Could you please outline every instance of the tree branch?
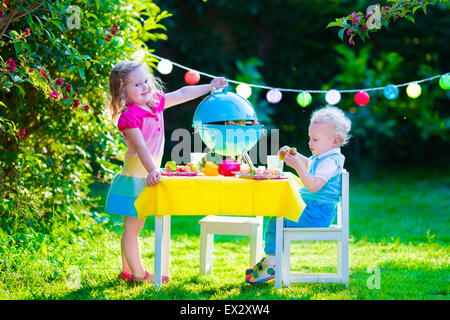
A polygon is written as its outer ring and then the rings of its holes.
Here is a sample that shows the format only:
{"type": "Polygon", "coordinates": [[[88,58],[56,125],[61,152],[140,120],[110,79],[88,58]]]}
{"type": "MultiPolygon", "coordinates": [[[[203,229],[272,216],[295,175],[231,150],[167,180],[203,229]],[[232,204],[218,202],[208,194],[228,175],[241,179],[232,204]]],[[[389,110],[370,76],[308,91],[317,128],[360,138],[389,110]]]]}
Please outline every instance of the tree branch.
{"type": "Polygon", "coordinates": [[[9,14],[5,17],[0,19],[0,26],[1,30],[0,33],[0,39],[1,39],[11,23],[19,20],[26,16],[28,14],[38,9],[42,6],[42,1],[37,1],[39,2],[34,3],[27,7],[27,10],[24,10],[12,9],[9,14]]]}

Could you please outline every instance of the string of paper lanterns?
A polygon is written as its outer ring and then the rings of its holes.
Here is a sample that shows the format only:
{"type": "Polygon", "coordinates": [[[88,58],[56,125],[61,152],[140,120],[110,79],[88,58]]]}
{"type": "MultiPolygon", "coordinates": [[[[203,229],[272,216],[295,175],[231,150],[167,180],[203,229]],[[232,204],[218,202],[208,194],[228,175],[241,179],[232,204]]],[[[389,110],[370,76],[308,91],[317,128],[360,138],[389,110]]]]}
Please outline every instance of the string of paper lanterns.
{"type": "MultiPolygon", "coordinates": [[[[305,90],[297,89],[275,88],[271,87],[245,83],[227,79],[229,83],[237,84],[236,93],[245,98],[249,98],[252,93],[252,87],[264,89],[268,90],[266,94],[266,98],[269,103],[274,104],[279,103],[282,98],[282,91],[289,92],[298,92],[296,99],[299,106],[306,107],[310,105],[312,101],[311,93],[324,93],[326,102],[331,105],[335,105],[339,103],[341,99],[341,93],[354,93],[354,101],[359,106],[366,106],[370,101],[370,96],[368,92],[373,91],[382,90],[386,99],[393,100],[397,98],[399,94],[399,88],[406,86],[406,92],[409,97],[415,99],[419,97],[422,92],[421,83],[433,80],[439,78],[439,86],[444,90],[450,90],[450,72],[445,74],[433,76],[428,78],[396,85],[391,84],[381,87],[363,89],[341,90],[334,89],[326,90],[305,90]]],[[[169,74],[172,70],[174,65],[183,69],[187,70],[184,77],[186,83],[190,85],[196,85],[200,80],[200,75],[212,78],[217,76],[195,70],[163,58],[151,53],[148,54],[160,60],[157,66],[157,70],[162,74],[169,74]]]]}

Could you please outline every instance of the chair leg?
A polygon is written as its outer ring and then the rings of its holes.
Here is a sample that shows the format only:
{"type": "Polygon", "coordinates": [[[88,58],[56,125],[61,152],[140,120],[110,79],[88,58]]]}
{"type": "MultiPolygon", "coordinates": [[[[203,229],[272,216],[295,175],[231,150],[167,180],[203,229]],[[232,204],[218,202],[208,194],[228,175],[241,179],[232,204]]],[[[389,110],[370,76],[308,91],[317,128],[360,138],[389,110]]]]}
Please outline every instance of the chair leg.
{"type": "Polygon", "coordinates": [[[347,288],[349,285],[349,242],[347,241],[342,241],[342,281],[346,286],[347,288]]]}
{"type": "Polygon", "coordinates": [[[256,263],[258,263],[261,258],[262,244],[262,226],[260,225],[253,225],[252,228],[250,238],[250,253],[249,268],[253,267],[256,263]]]}
{"type": "Polygon", "coordinates": [[[338,241],[338,274],[341,280],[341,283],[345,284],[347,288],[349,285],[349,246],[348,242],[344,241],[338,241]]]}
{"type": "Polygon", "coordinates": [[[209,234],[206,226],[202,225],[201,228],[200,251],[200,268],[199,273],[203,275],[212,273],[213,259],[213,246],[214,236],[213,234],[209,234]]]}
{"type": "Polygon", "coordinates": [[[343,242],[341,241],[337,241],[337,271],[338,275],[342,280],[343,278],[343,242]]]}

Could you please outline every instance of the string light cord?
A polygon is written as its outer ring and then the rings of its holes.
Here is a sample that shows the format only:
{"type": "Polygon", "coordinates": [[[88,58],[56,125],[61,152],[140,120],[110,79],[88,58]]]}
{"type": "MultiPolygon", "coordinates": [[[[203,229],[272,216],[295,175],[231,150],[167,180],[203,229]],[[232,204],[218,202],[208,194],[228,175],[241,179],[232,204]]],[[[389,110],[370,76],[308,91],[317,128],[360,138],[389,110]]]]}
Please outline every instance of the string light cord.
{"type": "MultiPolygon", "coordinates": [[[[273,87],[246,83],[230,79],[226,79],[229,83],[238,84],[245,84],[251,87],[269,90],[275,89],[284,92],[294,92],[298,93],[302,92],[313,93],[327,93],[327,90],[315,90],[301,89],[279,88],[273,87]]],[[[152,53],[147,53],[151,56],[160,60],[165,60],[169,61],[173,65],[185,70],[190,71],[195,71],[199,74],[211,78],[216,78],[217,76],[190,68],[175,62],[152,53]]],[[[448,72],[443,74],[432,76],[424,79],[412,81],[400,84],[395,85],[395,87],[402,87],[407,86],[412,83],[417,83],[417,84],[430,81],[439,78],[449,73],[448,72]]],[[[373,91],[382,90],[386,87],[384,86],[378,87],[362,89],[358,89],[338,90],[336,91],[343,93],[354,93],[362,91],[373,91]]]]}

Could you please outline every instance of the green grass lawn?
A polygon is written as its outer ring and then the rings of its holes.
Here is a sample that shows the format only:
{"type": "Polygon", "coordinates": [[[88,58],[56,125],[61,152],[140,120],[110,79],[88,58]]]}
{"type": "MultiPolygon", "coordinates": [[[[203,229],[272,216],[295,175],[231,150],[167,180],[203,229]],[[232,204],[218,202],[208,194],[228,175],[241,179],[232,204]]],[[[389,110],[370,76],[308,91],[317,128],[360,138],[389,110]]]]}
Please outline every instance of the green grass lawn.
{"type": "MultiPolygon", "coordinates": [[[[61,212],[49,232],[36,232],[31,228],[24,234],[8,234],[5,226],[0,226],[0,299],[251,299],[449,299],[449,243],[450,173],[446,172],[430,176],[427,172],[416,171],[405,174],[388,174],[371,183],[363,183],[350,178],[350,288],[340,284],[292,284],[290,288],[275,289],[273,281],[258,285],[245,284],[244,273],[249,257],[249,242],[246,237],[230,236],[216,236],[214,248],[214,274],[210,276],[199,276],[199,216],[172,217],[171,258],[171,280],[157,292],[151,284],[131,285],[116,279],[121,267],[120,256],[121,219],[108,217],[105,213],[94,217],[87,213],[79,212],[74,219],[65,221],[61,212]]],[[[293,244],[292,269],[307,272],[336,272],[337,247],[335,243],[321,242],[310,242],[293,244]]],[[[149,217],[140,238],[141,252],[144,265],[148,270],[153,270],[154,248],[154,218],[149,217]]],[[[104,197],[105,189],[98,189],[99,193],[104,197]]]]}

